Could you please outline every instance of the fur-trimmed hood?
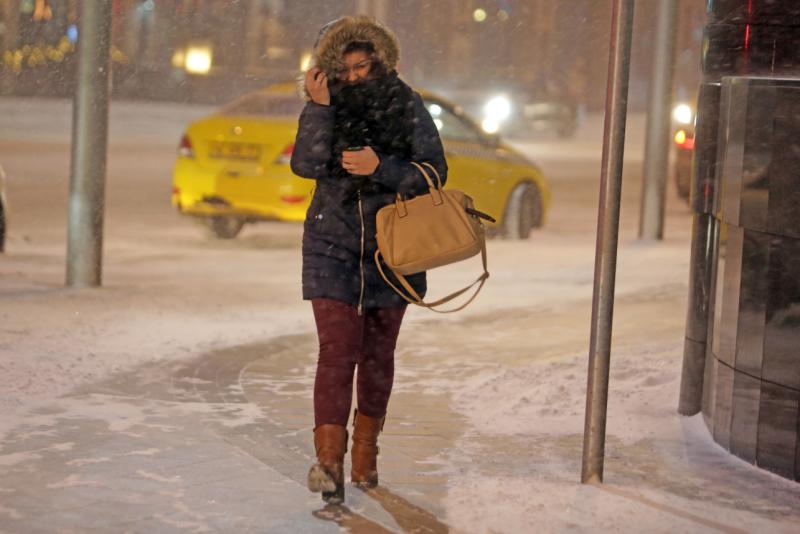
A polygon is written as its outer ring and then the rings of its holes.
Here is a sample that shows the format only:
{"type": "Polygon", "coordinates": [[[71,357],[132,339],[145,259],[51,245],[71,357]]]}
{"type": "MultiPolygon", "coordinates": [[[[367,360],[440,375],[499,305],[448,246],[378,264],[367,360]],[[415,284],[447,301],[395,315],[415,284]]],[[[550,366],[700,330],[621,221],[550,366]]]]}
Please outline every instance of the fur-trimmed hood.
{"type": "Polygon", "coordinates": [[[321,31],[313,52],[313,65],[321,69],[332,79],[343,64],[342,56],[345,49],[351,42],[369,42],[375,47],[375,59],[389,72],[395,70],[399,57],[399,43],[394,33],[382,24],[367,16],[346,16],[327,24],[321,31]]]}
{"type": "MultiPolygon", "coordinates": [[[[346,16],[330,22],[321,28],[312,53],[311,67],[317,67],[327,74],[329,80],[335,81],[337,71],[343,67],[343,53],[347,46],[354,42],[370,42],[375,49],[375,60],[379,62],[388,73],[396,69],[399,58],[399,43],[394,33],[381,23],[367,16],[361,16],[346,16]]],[[[305,89],[302,75],[299,81],[301,92],[308,99],[308,94],[305,89]]]]}

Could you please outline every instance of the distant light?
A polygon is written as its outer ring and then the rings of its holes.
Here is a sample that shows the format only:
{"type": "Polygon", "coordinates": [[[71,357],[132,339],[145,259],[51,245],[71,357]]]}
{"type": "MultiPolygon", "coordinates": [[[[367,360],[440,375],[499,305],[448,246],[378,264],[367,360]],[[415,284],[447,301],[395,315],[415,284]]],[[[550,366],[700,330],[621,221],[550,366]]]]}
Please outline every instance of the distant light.
{"type": "Polygon", "coordinates": [[[440,116],[442,112],[442,108],[437,104],[431,104],[429,108],[429,110],[430,114],[434,117],[436,117],[440,116]]]}
{"type": "Polygon", "coordinates": [[[685,104],[679,104],[674,108],[673,113],[673,117],[678,123],[685,124],[690,124],[693,117],[693,113],[692,109],[689,105],[685,104]]]}
{"type": "Polygon", "coordinates": [[[182,49],[177,49],[174,53],[171,60],[173,67],[178,68],[184,68],[186,62],[185,51],[182,49]]]}
{"type": "Polygon", "coordinates": [[[511,104],[508,98],[502,95],[491,98],[484,108],[484,112],[487,118],[491,118],[498,122],[498,123],[508,118],[511,113],[511,104]]]}
{"type": "Polygon", "coordinates": [[[687,137],[685,131],[681,129],[676,133],[674,138],[675,142],[679,145],[683,145],[685,142],[687,137]]]}
{"type": "Polygon", "coordinates": [[[477,8],[473,13],[473,19],[477,22],[483,22],[487,19],[487,14],[485,10],[481,8],[477,8]]]}
{"type": "Polygon", "coordinates": [[[483,130],[487,133],[492,134],[497,133],[500,125],[498,120],[492,117],[488,117],[483,120],[482,125],[483,130]]]}
{"type": "Polygon", "coordinates": [[[212,55],[211,48],[207,46],[203,47],[190,47],[187,49],[185,63],[185,68],[187,72],[195,74],[207,74],[210,70],[212,62],[212,55]]]}
{"type": "Polygon", "coordinates": [[[443,122],[441,119],[437,118],[435,118],[434,121],[434,123],[437,128],[437,130],[441,130],[443,127],[443,122]]]}
{"type": "Polygon", "coordinates": [[[497,14],[497,19],[504,22],[508,20],[509,18],[509,14],[506,10],[500,9],[497,14]]]}
{"type": "Polygon", "coordinates": [[[68,27],[66,35],[70,42],[75,43],[77,42],[78,38],[78,30],[77,25],[73,24],[68,27]]]}
{"type": "Polygon", "coordinates": [[[300,64],[300,70],[303,72],[307,71],[311,66],[312,56],[310,52],[304,52],[301,57],[300,64]]]}

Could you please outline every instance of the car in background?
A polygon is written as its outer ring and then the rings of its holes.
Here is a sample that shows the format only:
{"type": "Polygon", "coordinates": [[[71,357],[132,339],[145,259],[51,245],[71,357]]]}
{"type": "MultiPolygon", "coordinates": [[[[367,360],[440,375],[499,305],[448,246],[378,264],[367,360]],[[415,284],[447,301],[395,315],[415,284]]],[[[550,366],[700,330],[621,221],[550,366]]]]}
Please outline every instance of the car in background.
{"type": "Polygon", "coordinates": [[[569,96],[569,91],[556,89],[551,83],[540,80],[534,83],[509,82],[501,85],[497,83],[476,87],[442,90],[449,99],[456,102],[472,116],[479,118],[481,127],[485,132],[516,138],[548,137],[569,138],[575,134],[579,123],[579,114],[576,100],[569,96]]]}
{"type": "Polygon", "coordinates": [[[315,182],[296,177],[289,167],[297,125],[297,120],[304,103],[297,93],[297,85],[287,83],[244,95],[213,114],[190,124],[180,141],[173,176],[172,203],[181,213],[201,218],[217,238],[228,239],[236,237],[245,224],[263,220],[303,221],[315,182]]]}
{"type": "Polygon", "coordinates": [[[484,105],[482,111],[482,128],[489,133],[501,133],[510,137],[522,138],[548,134],[554,135],[562,139],[574,136],[578,123],[577,107],[574,103],[555,94],[544,92],[519,92],[511,95],[498,94],[491,97],[484,105]]]}
{"type": "Polygon", "coordinates": [[[0,168],[0,252],[4,252],[5,246],[7,227],[7,223],[6,206],[7,206],[5,194],[5,174],[1,165],[0,168]]]}
{"type": "Polygon", "coordinates": [[[690,196],[691,184],[692,162],[694,152],[695,130],[696,113],[693,106],[686,102],[679,102],[673,109],[672,117],[673,125],[673,144],[675,151],[674,178],[678,195],[680,198],[688,200],[690,196]]]}
{"type": "MultiPolygon", "coordinates": [[[[246,224],[264,220],[303,221],[311,199],[315,181],[294,176],[289,165],[297,128],[297,120],[304,103],[297,93],[296,83],[286,83],[244,95],[215,113],[190,124],[180,142],[173,175],[172,204],[183,214],[204,219],[215,237],[226,239],[235,238],[246,224]]],[[[445,149],[449,168],[448,187],[461,189],[474,198],[477,208],[494,216],[498,222],[489,226],[490,233],[520,239],[527,238],[532,229],[544,224],[550,200],[549,188],[539,168],[494,135],[487,134],[457,106],[433,93],[421,92],[425,104],[440,132],[445,149]]]]}

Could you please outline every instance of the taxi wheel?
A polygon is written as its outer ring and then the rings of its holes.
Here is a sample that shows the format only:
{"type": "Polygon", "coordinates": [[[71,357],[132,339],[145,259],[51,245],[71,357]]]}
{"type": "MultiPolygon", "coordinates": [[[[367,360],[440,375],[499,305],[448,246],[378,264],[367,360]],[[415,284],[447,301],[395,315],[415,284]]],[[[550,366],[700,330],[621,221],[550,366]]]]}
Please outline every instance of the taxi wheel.
{"type": "Polygon", "coordinates": [[[240,218],[227,216],[215,216],[207,219],[208,226],[215,237],[221,239],[233,239],[239,234],[245,224],[245,220],[240,218]]]}
{"type": "Polygon", "coordinates": [[[509,196],[503,222],[503,234],[508,239],[527,239],[532,229],[542,225],[542,209],[541,196],[536,185],[529,182],[518,184],[509,196]]]}

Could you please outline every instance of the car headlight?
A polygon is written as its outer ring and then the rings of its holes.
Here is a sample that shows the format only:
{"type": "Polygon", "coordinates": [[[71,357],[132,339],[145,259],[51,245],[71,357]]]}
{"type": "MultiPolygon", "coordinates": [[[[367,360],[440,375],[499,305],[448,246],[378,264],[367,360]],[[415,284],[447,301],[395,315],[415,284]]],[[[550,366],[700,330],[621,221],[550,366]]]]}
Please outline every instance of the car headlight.
{"type": "Polygon", "coordinates": [[[675,106],[673,110],[673,117],[675,121],[681,124],[690,124],[693,119],[694,113],[692,109],[689,105],[685,104],[680,104],[675,106]]]}
{"type": "Polygon", "coordinates": [[[499,123],[507,119],[510,115],[512,109],[510,100],[506,97],[501,95],[502,96],[496,96],[489,100],[484,107],[484,115],[487,120],[491,120],[499,123]]]}

